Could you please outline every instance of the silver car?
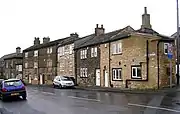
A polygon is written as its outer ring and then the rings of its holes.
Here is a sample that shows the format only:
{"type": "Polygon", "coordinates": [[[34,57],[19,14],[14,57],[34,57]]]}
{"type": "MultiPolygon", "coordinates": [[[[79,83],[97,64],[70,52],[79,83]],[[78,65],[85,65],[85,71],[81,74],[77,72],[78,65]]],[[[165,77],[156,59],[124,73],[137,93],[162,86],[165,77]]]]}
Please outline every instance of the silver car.
{"type": "Polygon", "coordinates": [[[63,88],[74,88],[74,83],[72,79],[70,77],[66,76],[56,76],[53,81],[53,87],[56,88],[56,87],[63,88]]]}

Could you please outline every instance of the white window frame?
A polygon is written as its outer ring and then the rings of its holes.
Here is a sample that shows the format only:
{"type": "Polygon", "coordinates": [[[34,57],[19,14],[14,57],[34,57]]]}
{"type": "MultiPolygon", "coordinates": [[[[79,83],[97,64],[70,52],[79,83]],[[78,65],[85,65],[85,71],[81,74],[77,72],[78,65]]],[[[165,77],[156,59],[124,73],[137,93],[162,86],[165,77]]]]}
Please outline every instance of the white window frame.
{"type": "Polygon", "coordinates": [[[112,69],[113,75],[113,80],[122,80],[122,68],[114,68],[112,69]]]}
{"type": "Polygon", "coordinates": [[[25,52],[25,58],[29,57],[28,56],[28,52],[25,52]]]}
{"type": "Polygon", "coordinates": [[[34,57],[37,57],[38,55],[38,50],[35,50],[34,53],[34,57]]]}
{"type": "Polygon", "coordinates": [[[28,63],[26,61],[24,65],[25,65],[25,68],[28,68],[28,63]]]}
{"type": "Polygon", "coordinates": [[[22,65],[18,65],[18,71],[20,71],[21,73],[22,69],[22,65]]]}
{"type": "Polygon", "coordinates": [[[164,43],[164,54],[168,54],[168,51],[169,43],[164,43]],[[166,53],[166,48],[167,48],[167,52],[166,53]],[[167,47],[166,47],[166,46],[167,46],[167,47]]]}
{"type": "Polygon", "coordinates": [[[52,60],[47,60],[47,67],[52,67],[52,60]]]}
{"type": "Polygon", "coordinates": [[[58,52],[59,56],[63,56],[64,54],[64,45],[63,47],[59,47],[58,50],[58,52]]]}
{"type": "Polygon", "coordinates": [[[9,64],[8,66],[8,62],[6,62],[6,68],[8,68],[9,64]]]}
{"type": "Polygon", "coordinates": [[[131,68],[132,72],[132,78],[142,78],[142,70],[141,66],[132,66],[132,70],[131,68]],[[141,76],[138,76],[138,72],[137,74],[138,70],[139,68],[141,72],[141,76]],[[135,69],[136,74],[134,76],[133,73],[133,69],[135,69]]]}
{"type": "Polygon", "coordinates": [[[122,52],[122,42],[117,42],[119,43],[114,43],[112,46],[112,53],[115,54],[121,54],[122,52]]]}
{"type": "Polygon", "coordinates": [[[47,54],[51,54],[52,52],[52,47],[48,47],[47,50],[47,54]]]}
{"type": "Polygon", "coordinates": [[[84,59],[87,58],[87,49],[84,49],[80,51],[80,59],[84,59]]]}
{"type": "Polygon", "coordinates": [[[93,47],[92,49],[91,47],[91,57],[97,57],[97,47],[93,47]]]}
{"type": "Polygon", "coordinates": [[[38,68],[38,62],[34,62],[34,68],[38,68]]]}
{"type": "Polygon", "coordinates": [[[73,54],[74,45],[70,45],[69,48],[69,54],[73,54]]]}
{"type": "Polygon", "coordinates": [[[87,77],[87,68],[80,68],[80,77],[87,77]]]}

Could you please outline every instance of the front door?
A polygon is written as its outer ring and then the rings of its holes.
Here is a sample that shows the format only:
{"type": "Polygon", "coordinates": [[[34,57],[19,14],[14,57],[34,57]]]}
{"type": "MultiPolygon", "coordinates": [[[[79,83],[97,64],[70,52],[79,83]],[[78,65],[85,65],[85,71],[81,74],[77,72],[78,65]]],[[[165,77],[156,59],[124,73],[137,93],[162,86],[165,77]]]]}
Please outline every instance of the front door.
{"type": "Polygon", "coordinates": [[[108,74],[107,70],[104,70],[104,74],[105,82],[105,87],[108,87],[109,83],[108,84],[109,81],[108,74]]]}
{"type": "Polygon", "coordinates": [[[43,84],[43,76],[44,75],[40,74],[40,84],[43,84]]]}
{"type": "Polygon", "coordinates": [[[31,76],[29,74],[29,82],[31,85],[31,76]]]}
{"type": "Polygon", "coordinates": [[[96,69],[96,86],[100,86],[100,69],[96,69]]]}

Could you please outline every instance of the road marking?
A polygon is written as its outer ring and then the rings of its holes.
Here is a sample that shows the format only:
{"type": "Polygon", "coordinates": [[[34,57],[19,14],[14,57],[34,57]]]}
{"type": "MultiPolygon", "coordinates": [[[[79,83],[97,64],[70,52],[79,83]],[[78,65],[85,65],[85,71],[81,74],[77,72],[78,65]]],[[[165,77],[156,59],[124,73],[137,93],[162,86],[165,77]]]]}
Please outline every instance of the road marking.
{"type": "Polygon", "coordinates": [[[138,104],[128,103],[129,106],[135,106],[140,107],[149,108],[156,109],[169,111],[174,112],[180,112],[180,110],[176,110],[167,108],[158,107],[145,105],[138,104]]]}
{"type": "Polygon", "coordinates": [[[52,95],[56,95],[54,93],[48,92],[42,92],[42,93],[52,95]]]}
{"type": "Polygon", "coordinates": [[[71,96],[67,96],[70,98],[78,99],[83,100],[93,101],[100,102],[100,100],[95,99],[91,99],[79,97],[71,96]]]}

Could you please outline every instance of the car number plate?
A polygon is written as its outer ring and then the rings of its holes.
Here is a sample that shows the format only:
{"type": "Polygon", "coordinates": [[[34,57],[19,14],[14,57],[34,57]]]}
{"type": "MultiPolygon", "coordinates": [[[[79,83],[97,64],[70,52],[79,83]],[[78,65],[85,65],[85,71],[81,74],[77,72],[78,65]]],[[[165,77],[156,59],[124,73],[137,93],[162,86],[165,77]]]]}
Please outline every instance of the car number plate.
{"type": "Polygon", "coordinates": [[[11,96],[15,96],[20,94],[19,93],[12,93],[11,96]]]}

